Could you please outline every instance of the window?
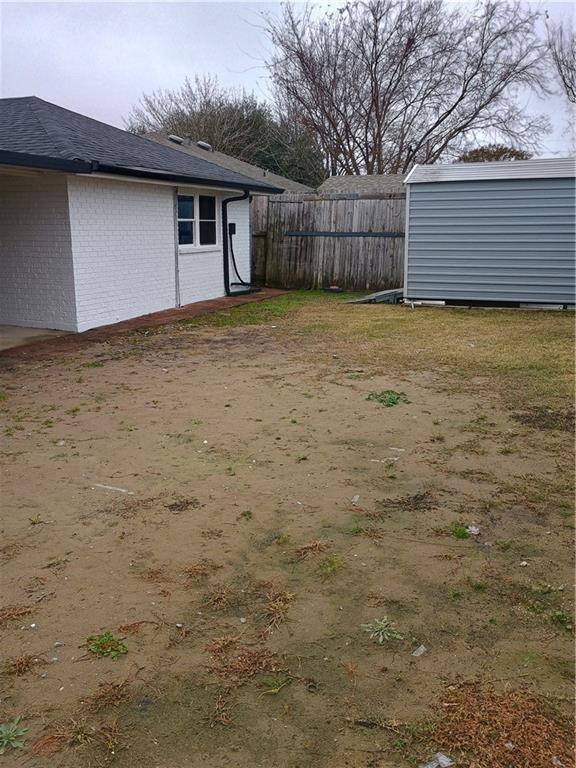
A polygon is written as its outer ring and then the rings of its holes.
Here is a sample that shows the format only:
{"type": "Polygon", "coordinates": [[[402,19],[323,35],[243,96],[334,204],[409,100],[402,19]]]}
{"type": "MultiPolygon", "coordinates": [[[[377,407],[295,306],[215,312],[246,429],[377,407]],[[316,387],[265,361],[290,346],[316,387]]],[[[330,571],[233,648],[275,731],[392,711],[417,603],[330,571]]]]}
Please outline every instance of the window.
{"type": "Polygon", "coordinates": [[[178,240],[180,245],[194,244],[194,196],[182,196],[178,195],[178,240]]]}
{"type": "Polygon", "coordinates": [[[217,241],[217,227],[216,200],[215,196],[205,195],[178,195],[178,239],[179,245],[195,245],[200,246],[215,245],[217,241]]]}

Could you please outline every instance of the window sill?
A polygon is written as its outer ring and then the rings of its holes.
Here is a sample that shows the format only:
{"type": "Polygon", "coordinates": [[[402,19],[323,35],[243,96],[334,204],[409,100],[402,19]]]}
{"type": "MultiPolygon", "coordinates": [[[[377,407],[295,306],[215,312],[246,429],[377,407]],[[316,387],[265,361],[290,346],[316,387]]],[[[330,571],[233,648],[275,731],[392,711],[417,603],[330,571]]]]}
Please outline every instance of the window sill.
{"type": "Polygon", "coordinates": [[[190,245],[178,245],[178,251],[179,255],[184,255],[191,254],[189,255],[198,254],[212,252],[221,252],[221,246],[217,244],[215,245],[196,246],[190,245]]]}

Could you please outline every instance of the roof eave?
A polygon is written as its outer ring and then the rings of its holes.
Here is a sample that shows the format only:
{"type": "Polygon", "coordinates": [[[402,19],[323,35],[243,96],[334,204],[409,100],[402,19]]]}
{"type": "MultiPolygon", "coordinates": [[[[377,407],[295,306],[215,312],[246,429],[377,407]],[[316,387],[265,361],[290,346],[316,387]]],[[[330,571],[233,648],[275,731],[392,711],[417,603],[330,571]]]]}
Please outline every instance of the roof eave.
{"type": "Polygon", "coordinates": [[[46,170],[51,170],[84,173],[90,173],[95,170],[95,163],[79,160],[75,160],[23,153],[6,150],[0,150],[0,165],[18,166],[46,170]]]}
{"type": "Polygon", "coordinates": [[[129,176],[150,179],[156,179],[162,181],[170,181],[178,183],[199,186],[238,189],[264,193],[269,194],[278,194],[285,191],[281,188],[270,185],[260,185],[247,179],[246,182],[239,181],[237,182],[211,179],[171,173],[158,170],[145,169],[110,165],[99,163],[97,168],[101,172],[116,175],[129,176]]]}

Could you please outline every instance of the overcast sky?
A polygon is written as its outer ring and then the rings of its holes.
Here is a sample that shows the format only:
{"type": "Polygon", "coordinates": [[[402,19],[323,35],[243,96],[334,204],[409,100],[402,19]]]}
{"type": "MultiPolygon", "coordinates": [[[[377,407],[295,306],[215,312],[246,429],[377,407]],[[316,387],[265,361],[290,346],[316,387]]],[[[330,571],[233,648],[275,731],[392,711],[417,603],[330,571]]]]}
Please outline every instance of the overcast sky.
{"type": "MultiPolygon", "coordinates": [[[[267,92],[267,79],[263,61],[266,55],[266,38],[261,28],[263,12],[275,14],[281,9],[279,3],[214,2],[206,3],[131,2],[127,3],[105,2],[98,3],[0,2],[0,93],[1,97],[35,95],[68,108],[121,127],[132,106],[143,91],[178,87],[187,75],[207,73],[216,74],[223,85],[243,87],[265,97],[267,92]]],[[[548,113],[554,123],[554,132],[544,140],[541,156],[568,155],[570,144],[566,103],[559,94],[543,102],[526,95],[526,103],[532,111],[548,113]]],[[[571,15],[571,2],[545,2],[537,3],[555,19],[571,15]]]]}

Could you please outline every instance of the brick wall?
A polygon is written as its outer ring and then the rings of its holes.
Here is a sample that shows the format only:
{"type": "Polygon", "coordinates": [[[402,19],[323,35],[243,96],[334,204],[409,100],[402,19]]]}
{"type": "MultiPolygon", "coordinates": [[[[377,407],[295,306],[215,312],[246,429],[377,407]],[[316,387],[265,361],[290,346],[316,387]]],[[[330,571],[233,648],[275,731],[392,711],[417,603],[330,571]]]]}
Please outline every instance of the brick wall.
{"type": "Polygon", "coordinates": [[[70,176],[68,185],[78,324],[79,331],[124,320],[175,306],[174,231],[173,188],[166,186],[70,176]]]}
{"type": "Polygon", "coordinates": [[[66,177],[55,173],[11,175],[2,173],[0,177],[0,323],[24,326],[76,330],[76,315],[66,177]]]}

